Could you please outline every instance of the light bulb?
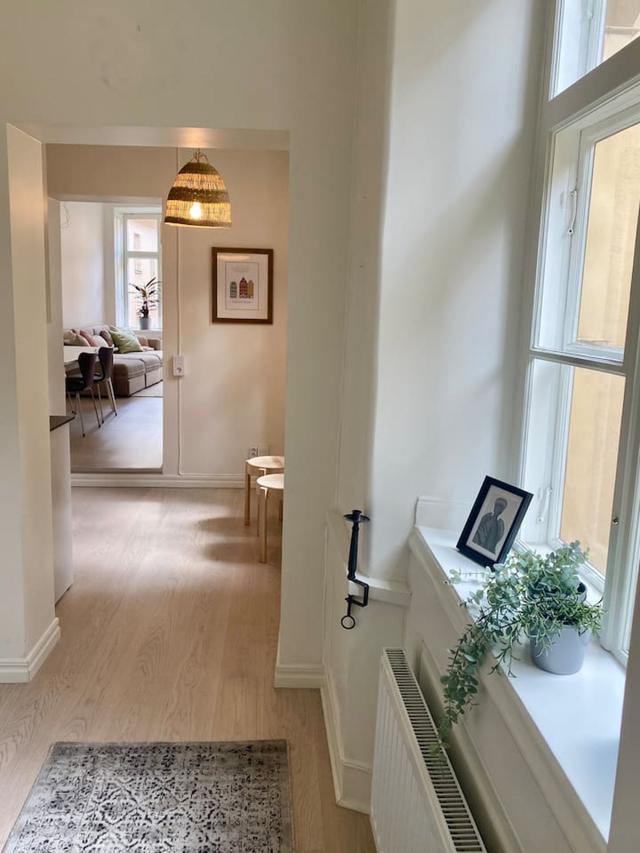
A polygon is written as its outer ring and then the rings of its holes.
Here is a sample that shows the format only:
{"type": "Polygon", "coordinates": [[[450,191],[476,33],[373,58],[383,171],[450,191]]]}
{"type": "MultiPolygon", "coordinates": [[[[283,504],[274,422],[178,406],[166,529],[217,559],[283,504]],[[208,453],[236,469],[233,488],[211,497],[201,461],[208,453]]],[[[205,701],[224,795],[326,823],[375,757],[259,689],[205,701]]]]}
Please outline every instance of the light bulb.
{"type": "Polygon", "coordinates": [[[189,209],[189,215],[191,219],[200,219],[202,216],[202,208],[200,202],[194,202],[189,209]]]}

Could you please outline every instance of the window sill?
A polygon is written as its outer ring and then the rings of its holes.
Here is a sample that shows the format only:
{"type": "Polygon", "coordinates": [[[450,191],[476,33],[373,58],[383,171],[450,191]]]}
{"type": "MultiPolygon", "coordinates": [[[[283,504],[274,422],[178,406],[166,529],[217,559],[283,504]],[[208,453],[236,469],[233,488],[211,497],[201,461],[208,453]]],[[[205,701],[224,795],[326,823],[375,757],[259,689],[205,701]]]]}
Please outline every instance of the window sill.
{"type": "MultiPolygon", "coordinates": [[[[542,671],[532,664],[526,647],[520,660],[514,662],[513,668],[516,678],[499,680],[508,686],[504,692],[513,699],[517,697],[603,839],[607,841],[610,825],[626,672],[614,657],[594,641],[589,645],[582,671],[572,676],[557,676],[542,671]]],[[[454,594],[445,598],[454,624],[463,616],[458,605],[479,587],[484,569],[456,551],[457,532],[417,526],[413,550],[435,581],[441,583],[456,571],[467,578],[448,587],[454,594]]]]}

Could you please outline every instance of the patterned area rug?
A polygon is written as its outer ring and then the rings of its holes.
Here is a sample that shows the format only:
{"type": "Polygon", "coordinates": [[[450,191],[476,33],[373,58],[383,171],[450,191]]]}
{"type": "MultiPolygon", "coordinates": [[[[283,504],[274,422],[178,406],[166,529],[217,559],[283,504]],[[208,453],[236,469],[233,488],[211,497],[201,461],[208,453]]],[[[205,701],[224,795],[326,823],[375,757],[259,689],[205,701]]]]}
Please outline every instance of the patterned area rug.
{"type": "Polygon", "coordinates": [[[287,744],[284,740],[259,742],[98,744],[58,743],[52,747],[4,849],[6,853],[113,853],[117,851],[203,853],[289,853],[293,852],[287,744]]]}

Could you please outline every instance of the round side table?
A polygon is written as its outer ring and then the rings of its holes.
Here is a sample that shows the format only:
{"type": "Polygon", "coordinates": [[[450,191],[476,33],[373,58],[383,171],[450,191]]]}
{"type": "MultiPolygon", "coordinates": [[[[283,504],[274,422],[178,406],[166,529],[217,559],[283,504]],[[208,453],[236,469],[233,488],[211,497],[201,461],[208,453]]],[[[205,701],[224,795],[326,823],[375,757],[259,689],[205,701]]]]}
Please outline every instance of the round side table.
{"type": "Polygon", "coordinates": [[[257,456],[246,460],[245,465],[245,489],[244,520],[245,526],[249,526],[251,521],[251,480],[253,476],[258,477],[269,474],[284,472],[284,456],[257,456]]]}
{"type": "Polygon", "coordinates": [[[267,563],[267,550],[268,504],[270,493],[278,494],[282,499],[284,490],[284,473],[266,474],[257,479],[257,486],[260,496],[260,501],[258,517],[258,526],[260,530],[260,519],[261,521],[261,539],[260,562],[267,563]]]}

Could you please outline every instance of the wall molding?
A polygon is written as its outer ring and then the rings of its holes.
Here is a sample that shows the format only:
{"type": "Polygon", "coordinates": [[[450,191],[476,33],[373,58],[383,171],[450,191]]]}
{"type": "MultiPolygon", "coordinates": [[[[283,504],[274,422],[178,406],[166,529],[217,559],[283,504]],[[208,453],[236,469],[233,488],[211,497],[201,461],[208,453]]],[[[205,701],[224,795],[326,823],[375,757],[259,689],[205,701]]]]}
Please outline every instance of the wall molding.
{"type": "Polygon", "coordinates": [[[339,708],[333,680],[330,670],[327,670],[321,689],[321,696],[336,802],[340,806],[366,814],[370,814],[370,797],[372,777],[372,767],[365,763],[352,760],[346,757],[341,735],[339,708]]]}
{"type": "Polygon", "coordinates": [[[58,619],[56,616],[26,656],[21,658],[0,658],[0,683],[25,683],[32,680],[60,638],[61,633],[58,619]]]}
{"type": "Polygon", "coordinates": [[[320,689],[324,682],[324,666],[322,665],[283,664],[277,663],[275,668],[274,685],[277,688],[320,689]]]}
{"type": "Polygon", "coordinates": [[[75,473],[71,475],[71,486],[76,487],[109,487],[158,488],[226,488],[239,489],[244,487],[244,479],[243,475],[174,474],[122,472],[98,472],[94,473],[75,473]]]}

